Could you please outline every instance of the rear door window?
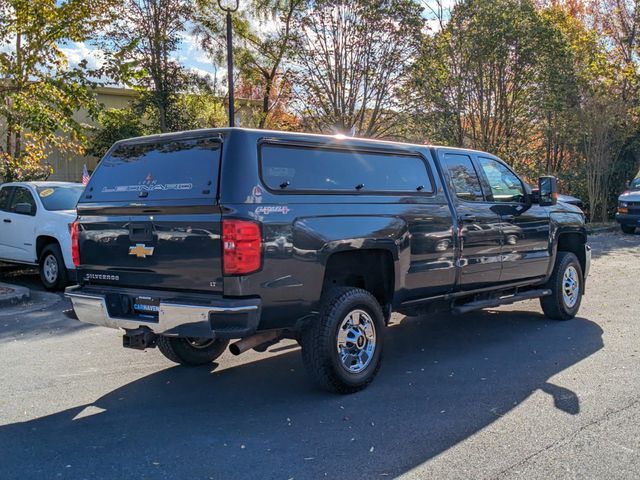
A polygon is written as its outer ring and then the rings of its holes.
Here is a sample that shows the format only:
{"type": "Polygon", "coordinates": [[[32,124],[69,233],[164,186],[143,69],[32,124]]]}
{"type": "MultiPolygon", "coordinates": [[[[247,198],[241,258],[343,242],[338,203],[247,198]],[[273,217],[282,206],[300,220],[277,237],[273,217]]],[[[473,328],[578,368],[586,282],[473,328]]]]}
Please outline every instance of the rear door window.
{"type": "Polygon", "coordinates": [[[369,152],[337,149],[268,145],[261,148],[261,164],[263,180],[269,189],[285,191],[322,191],[355,193],[380,192],[416,192],[429,193],[433,192],[433,186],[424,160],[419,155],[369,152]]]}
{"type": "Polygon", "coordinates": [[[134,201],[144,198],[151,200],[168,200],[216,198],[221,144],[219,140],[206,138],[135,144],[126,144],[118,146],[103,159],[92,176],[82,199],[86,201],[134,201]]]}
{"type": "Polygon", "coordinates": [[[445,154],[443,163],[447,170],[452,182],[457,197],[466,201],[484,201],[483,193],[478,175],[469,156],[461,154],[445,154]]]}

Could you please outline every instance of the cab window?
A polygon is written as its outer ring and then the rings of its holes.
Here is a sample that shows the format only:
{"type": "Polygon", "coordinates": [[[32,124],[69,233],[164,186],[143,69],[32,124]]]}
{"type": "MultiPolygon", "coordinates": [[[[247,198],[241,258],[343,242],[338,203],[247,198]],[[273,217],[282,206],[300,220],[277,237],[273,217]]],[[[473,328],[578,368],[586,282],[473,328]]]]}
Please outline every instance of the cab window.
{"type": "Polygon", "coordinates": [[[494,202],[519,203],[524,202],[525,198],[525,191],[521,180],[508,168],[502,163],[492,159],[480,157],[479,161],[489,183],[494,202]]]}
{"type": "Polygon", "coordinates": [[[444,158],[444,163],[451,179],[456,196],[461,199],[467,201],[484,201],[483,193],[478,175],[469,156],[460,154],[446,154],[444,158]]]}

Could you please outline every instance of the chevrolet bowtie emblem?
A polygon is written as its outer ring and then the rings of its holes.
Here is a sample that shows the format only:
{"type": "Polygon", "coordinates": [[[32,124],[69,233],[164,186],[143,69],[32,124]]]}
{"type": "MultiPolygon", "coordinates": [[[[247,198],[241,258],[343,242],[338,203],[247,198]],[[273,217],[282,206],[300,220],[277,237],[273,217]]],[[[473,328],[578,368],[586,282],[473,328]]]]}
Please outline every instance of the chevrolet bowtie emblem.
{"type": "Polygon", "coordinates": [[[134,255],[139,258],[145,258],[154,254],[154,247],[148,247],[143,244],[137,244],[129,248],[129,255],[134,255]]]}

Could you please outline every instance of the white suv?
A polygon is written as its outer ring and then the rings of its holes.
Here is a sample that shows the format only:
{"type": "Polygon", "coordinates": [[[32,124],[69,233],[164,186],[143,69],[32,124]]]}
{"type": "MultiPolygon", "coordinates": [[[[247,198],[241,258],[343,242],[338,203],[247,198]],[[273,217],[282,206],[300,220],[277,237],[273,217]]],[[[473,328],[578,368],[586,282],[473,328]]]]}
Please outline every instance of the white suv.
{"type": "Polygon", "coordinates": [[[84,189],[84,185],[77,183],[55,182],[23,182],[3,184],[0,188],[0,261],[21,264],[38,265],[41,279],[46,288],[50,290],[61,290],[70,281],[75,281],[75,267],[72,259],[70,226],[76,218],[76,204],[84,189]]]}

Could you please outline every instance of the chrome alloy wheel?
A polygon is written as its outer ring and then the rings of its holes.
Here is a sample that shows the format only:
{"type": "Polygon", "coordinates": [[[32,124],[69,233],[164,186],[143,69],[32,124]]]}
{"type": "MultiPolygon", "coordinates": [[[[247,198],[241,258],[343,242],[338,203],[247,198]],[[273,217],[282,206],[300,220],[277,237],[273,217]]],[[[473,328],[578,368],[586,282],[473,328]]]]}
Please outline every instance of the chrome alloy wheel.
{"type": "Polygon", "coordinates": [[[350,373],[360,373],[369,365],[373,357],[376,347],[376,334],[374,322],[369,314],[362,310],[353,310],[343,320],[338,330],[337,337],[337,350],[341,365],[344,369],[350,373]]]}
{"type": "Polygon", "coordinates": [[[45,278],[50,284],[54,284],[58,278],[59,270],[58,263],[56,258],[53,254],[49,254],[45,259],[43,266],[43,273],[45,278]]]}
{"type": "Polygon", "coordinates": [[[578,300],[580,293],[579,276],[575,266],[569,266],[564,273],[562,283],[562,290],[564,303],[569,308],[573,308],[578,300]]]}

